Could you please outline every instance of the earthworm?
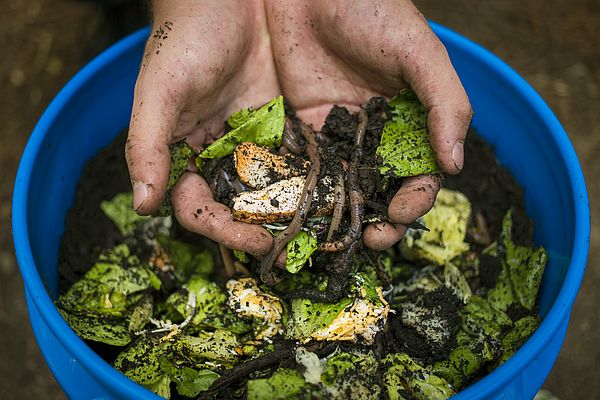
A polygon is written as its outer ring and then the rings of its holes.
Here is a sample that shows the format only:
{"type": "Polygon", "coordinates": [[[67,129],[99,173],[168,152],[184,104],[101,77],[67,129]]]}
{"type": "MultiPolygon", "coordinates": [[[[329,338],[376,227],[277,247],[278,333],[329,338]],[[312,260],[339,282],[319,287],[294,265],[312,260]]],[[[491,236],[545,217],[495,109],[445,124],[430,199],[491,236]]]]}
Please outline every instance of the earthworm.
{"type": "Polygon", "coordinates": [[[302,134],[307,142],[306,151],[311,163],[311,168],[307,177],[301,194],[298,203],[295,214],[291,222],[286,229],[277,235],[274,239],[273,247],[261,262],[260,271],[261,280],[266,284],[271,285],[275,283],[275,277],[273,276],[272,269],[274,263],[281,252],[285,247],[296,235],[300,230],[305,221],[312,203],[313,195],[320,172],[320,159],[318,153],[318,146],[314,136],[314,132],[307,124],[302,124],[302,134]]]}
{"type": "Polygon", "coordinates": [[[326,240],[329,241],[333,238],[333,236],[339,227],[341,220],[345,203],[345,195],[344,178],[342,174],[338,175],[338,181],[336,186],[334,190],[334,197],[335,203],[332,218],[326,240]]]}
{"type": "Polygon", "coordinates": [[[359,113],[359,123],[355,134],[354,143],[355,149],[348,171],[349,200],[351,216],[351,224],[349,229],[342,239],[333,242],[329,241],[320,244],[318,248],[320,251],[331,252],[337,252],[345,250],[348,246],[359,238],[361,232],[364,209],[364,198],[358,182],[357,169],[359,160],[362,158],[362,146],[368,120],[367,114],[363,109],[359,113]]]}
{"type": "Polygon", "coordinates": [[[282,137],[282,145],[289,150],[292,154],[298,155],[302,153],[302,148],[297,142],[296,134],[293,129],[291,121],[287,118],[286,120],[282,137]]]}
{"type": "Polygon", "coordinates": [[[228,279],[229,278],[233,277],[235,273],[235,268],[233,263],[233,259],[230,252],[228,248],[221,244],[219,244],[219,250],[222,257],[223,262],[228,279]]]}
{"type": "MultiPolygon", "coordinates": [[[[284,360],[293,358],[295,354],[296,346],[293,341],[287,340],[274,345],[274,350],[256,358],[244,362],[225,372],[221,377],[214,381],[208,390],[202,393],[196,398],[197,400],[212,399],[221,390],[247,376],[252,372],[267,368],[279,363],[284,360]]],[[[332,353],[338,348],[339,344],[335,342],[313,342],[305,346],[306,350],[316,354],[320,359],[332,353]]]]}

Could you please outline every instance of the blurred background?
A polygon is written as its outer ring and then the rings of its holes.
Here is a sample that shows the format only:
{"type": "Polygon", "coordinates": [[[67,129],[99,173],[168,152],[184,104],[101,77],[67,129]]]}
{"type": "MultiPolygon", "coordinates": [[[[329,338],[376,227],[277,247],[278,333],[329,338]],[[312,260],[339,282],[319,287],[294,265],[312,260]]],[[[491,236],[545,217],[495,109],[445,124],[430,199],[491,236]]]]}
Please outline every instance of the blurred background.
{"type": "MultiPolygon", "coordinates": [[[[19,160],[30,133],[45,108],[70,77],[103,49],[147,22],[147,12],[138,0],[127,1],[111,0],[94,1],[76,0],[0,0],[0,200],[0,361],[0,399],[61,399],[65,398],[46,365],[39,351],[28,322],[22,284],[13,250],[10,223],[12,187],[19,160]]],[[[417,7],[430,19],[445,25],[486,47],[507,62],[531,83],[555,112],[569,134],[581,161],[588,186],[592,208],[592,220],[597,220],[600,210],[594,207],[600,195],[600,163],[600,156],[600,0],[486,0],[415,0],[417,7]]],[[[600,302],[600,269],[594,264],[600,253],[600,243],[592,240],[586,275],[573,311],[565,344],[545,387],[562,400],[600,398],[600,322],[597,306],[600,302]]],[[[599,226],[592,224],[592,239],[597,239],[599,226]]]]}

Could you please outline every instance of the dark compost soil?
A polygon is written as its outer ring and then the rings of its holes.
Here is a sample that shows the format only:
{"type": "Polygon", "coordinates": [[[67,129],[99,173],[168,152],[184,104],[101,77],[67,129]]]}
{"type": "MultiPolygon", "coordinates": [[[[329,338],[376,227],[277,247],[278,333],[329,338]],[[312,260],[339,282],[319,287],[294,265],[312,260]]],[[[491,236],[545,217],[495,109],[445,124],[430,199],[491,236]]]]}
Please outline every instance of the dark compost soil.
{"type": "MultiPolygon", "coordinates": [[[[91,267],[102,249],[111,247],[123,241],[123,237],[100,209],[100,203],[130,189],[127,168],[124,156],[125,131],[112,143],[87,164],[78,185],[74,203],[68,214],[59,257],[59,267],[62,293],[91,267]]],[[[527,243],[532,227],[523,209],[523,192],[509,172],[496,161],[493,150],[472,130],[466,143],[465,167],[461,175],[445,178],[444,185],[449,188],[462,191],[471,200],[474,212],[483,213],[491,238],[498,237],[505,212],[512,207],[515,213],[514,233],[518,241],[527,243]]],[[[429,343],[409,328],[404,327],[399,317],[392,315],[386,331],[379,340],[387,351],[402,351],[428,362],[444,359],[456,345],[454,332],[461,324],[458,312],[463,305],[446,289],[442,288],[425,297],[426,306],[438,309],[453,331],[450,342],[434,345],[429,343]]],[[[494,286],[501,268],[494,258],[482,257],[478,285],[484,288],[489,288],[494,286]]],[[[351,135],[356,126],[356,120],[343,109],[334,110],[335,120],[330,120],[325,129],[351,135]],[[338,122],[343,121],[350,129],[343,130],[331,125],[338,122]]],[[[111,359],[117,354],[101,346],[90,344],[99,353],[107,359],[111,359]]],[[[199,238],[176,229],[176,236],[186,236],[187,241],[202,242],[199,238]]],[[[508,312],[514,320],[520,316],[524,310],[512,309],[508,312]]],[[[370,115],[376,114],[377,104],[371,104],[370,115]]],[[[369,148],[378,144],[366,141],[365,146],[369,148]]],[[[343,154],[349,150],[339,147],[338,152],[343,154]]],[[[377,119],[373,117],[373,124],[380,124],[377,119]]],[[[228,197],[230,193],[223,193],[224,197],[228,197]]]]}

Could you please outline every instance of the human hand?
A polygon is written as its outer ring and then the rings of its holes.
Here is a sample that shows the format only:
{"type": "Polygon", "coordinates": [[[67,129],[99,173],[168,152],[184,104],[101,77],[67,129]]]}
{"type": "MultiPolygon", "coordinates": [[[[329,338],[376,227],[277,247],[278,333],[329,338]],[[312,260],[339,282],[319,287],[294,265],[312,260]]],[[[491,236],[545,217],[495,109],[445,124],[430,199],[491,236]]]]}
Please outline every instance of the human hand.
{"type": "MultiPolygon", "coordinates": [[[[431,30],[423,17],[409,0],[384,0],[379,2],[298,0],[285,2],[266,0],[269,28],[281,89],[299,117],[319,130],[332,106],[337,104],[355,110],[373,96],[392,96],[404,87],[410,86],[427,109],[431,143],[442,171],[449,174],[458,174],[464,165],[463,144],[471,117],[471,108],[465,92],[442,44],[431,30]]],[[[440,177],[436,175],[422,175],[406,179],[388,207],[388,216],[394,223],[369,224],[364,230],[363,241],[369,247],[380,250],[391,246],[403,236],[407,225],[426,213],[433,205],[441,184],[440,177]]]]}
{"type": "MultiPolygon", "coordinates": [[[[244,107],[261,105],[280,93],[271,51],[262,1],[201,2],[193,0],[166,1],[154,1],[154,19],[153,34],[148,41],[135,89],[134,103],[126,149],[126,154],[134,195],[134,209],[144,216],[157,210],[164,198],[170,167],[169,145],[184,138],[194,147],[200,148],[223,133],[223,121],[232,113],[244,107]]],[[[272,245],[271,235],[262,227],[234,221],[229,208],[214,201],[209,185],[198,174],[186,173],[174,189],[171,198],[175,216],[185,228],[208,237],[233,249],[243,250],[255,255],[265,254],[272,245]]]]}

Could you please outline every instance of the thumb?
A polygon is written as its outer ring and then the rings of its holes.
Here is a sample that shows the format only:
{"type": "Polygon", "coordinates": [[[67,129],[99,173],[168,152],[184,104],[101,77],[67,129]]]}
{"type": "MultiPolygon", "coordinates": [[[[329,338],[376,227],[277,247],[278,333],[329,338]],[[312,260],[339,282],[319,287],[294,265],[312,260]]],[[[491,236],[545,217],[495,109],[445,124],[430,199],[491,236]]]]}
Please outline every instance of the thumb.
{"type": "Polygon", "coordinates": [[[428,125],[430,133],[430,142],[436,155],[439,166],[445,172],[449,174],[458,174],[464,166],[464,142],[471,119],[472,112],[468,97],[449,58],[447,51],[443,45],[431,30],[426,30],[411,56],[412,60],[403,65],[405,78],[426,108],[428,112],[428,125]]]}
{"type": "Polygon", "coordinates": [[[178,106],[172,96],[169,101],[164,100],[165,92],[161,87],[160,82],[147,85],[144,82],[142,71],[137,81],[134,96],[134,102],[125,152],[131,181],[133,188],[133,208],[141,215],[151,214],[159,208],[163,200],[168,180],[170,164],[169,144],[178,119],[178,106]]]}

